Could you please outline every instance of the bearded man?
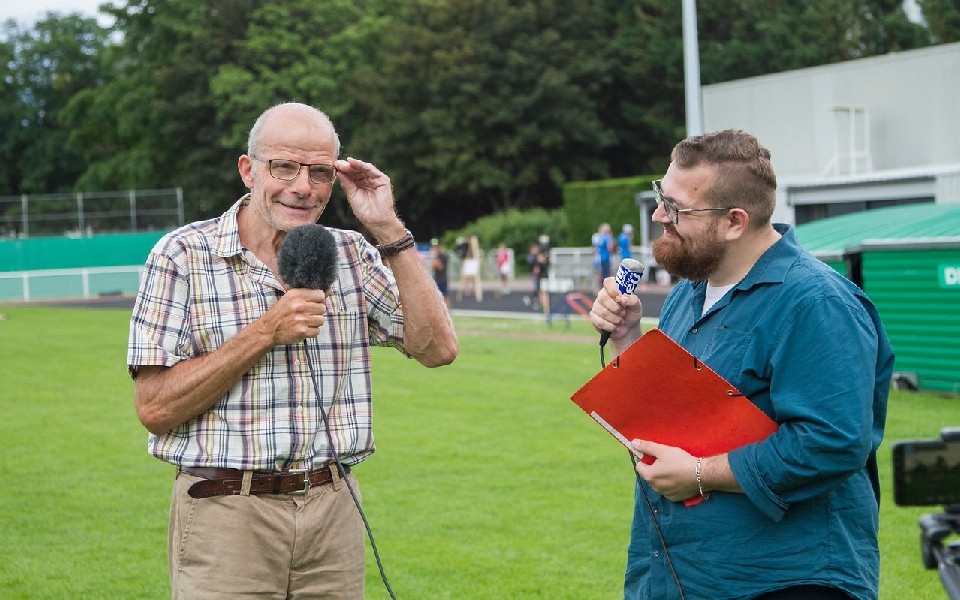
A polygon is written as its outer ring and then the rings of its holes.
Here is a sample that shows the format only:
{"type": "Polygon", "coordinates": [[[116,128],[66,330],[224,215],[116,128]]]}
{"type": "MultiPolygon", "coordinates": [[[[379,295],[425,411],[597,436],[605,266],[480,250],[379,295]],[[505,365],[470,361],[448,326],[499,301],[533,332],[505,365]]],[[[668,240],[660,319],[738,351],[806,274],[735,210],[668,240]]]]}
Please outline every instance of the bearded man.
{"type": "MultiPolygon", "coordinates": [[[[765,440],[716,456],[693,456],[683,450],[645,440],[631,440],[637,450],[656,459],[651,465],[636,462],[636,498],[624,587],[624,600],[691,598],[760,598],[765,600],[877,598],[879,577],[877,450],[883,435],[894,356],[875,307],[860,289],[800,247],[792,227],[771,222],[776,200],[776,179],[769,150],[746,132],[729,130],[684,139],[675,146],[666,175],[652,184],[659,204],[651,220],[662,225],[665,233],[652,246],[657,263],[680,280],[667,298],[660,315],[659,328],[738,389],[778,425],[778,431],[765,440]],[[699,495],[705,500],[688,507],[681,501],[699,495]]],[[[597,330],[610,332],[611,351],[617,356],[639,338],[642,307],[636,295],[620,294],[614,278],[607,278],[592,307],[591,320],[597,330]]]]}

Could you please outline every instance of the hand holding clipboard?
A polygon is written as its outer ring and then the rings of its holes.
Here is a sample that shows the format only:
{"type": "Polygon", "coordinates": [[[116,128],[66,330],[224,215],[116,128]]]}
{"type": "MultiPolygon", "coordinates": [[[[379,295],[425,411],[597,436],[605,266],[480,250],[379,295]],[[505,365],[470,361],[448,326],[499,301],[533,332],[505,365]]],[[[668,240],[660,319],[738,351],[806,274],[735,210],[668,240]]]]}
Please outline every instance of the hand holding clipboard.
{"type": "MultiPolygon", "coordinates": [[[[658,329],[653,329],[645,334],[573,394],[571,399],[633,453],[639,454],[628,440],[640,439],[680,448],[697,457],[706,457],[724,453],[749,443],[762,441],[777,430],[777,425],[734,387],[658,329]]],[[[686,502],[690,505],[700,500],[699,495],[686,502]]],[[[639,459],[650,464],[651,458],[640,455],[639,459]]]]}

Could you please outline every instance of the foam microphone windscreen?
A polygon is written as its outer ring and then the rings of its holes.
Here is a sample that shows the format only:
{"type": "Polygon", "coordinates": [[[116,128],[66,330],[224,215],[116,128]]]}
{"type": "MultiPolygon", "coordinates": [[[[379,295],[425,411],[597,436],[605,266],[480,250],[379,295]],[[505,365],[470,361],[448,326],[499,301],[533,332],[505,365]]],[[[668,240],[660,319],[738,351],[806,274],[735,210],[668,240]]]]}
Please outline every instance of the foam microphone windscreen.
{"type": "Polygon", "coordinates": [[[278,260],[279,275],[290,288],[307,288],[328,291],[336,279],[337,269],[337,242],[333,235],[324,227],[318,224],[308,224],[289,230],[281,245],[278,260]]]}

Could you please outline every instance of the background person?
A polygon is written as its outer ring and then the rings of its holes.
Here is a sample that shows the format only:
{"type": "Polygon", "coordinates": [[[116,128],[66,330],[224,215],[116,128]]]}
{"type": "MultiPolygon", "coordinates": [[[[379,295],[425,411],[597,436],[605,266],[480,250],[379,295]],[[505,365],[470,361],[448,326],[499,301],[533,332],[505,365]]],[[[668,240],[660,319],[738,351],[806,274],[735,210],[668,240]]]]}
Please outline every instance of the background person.
{"type": "Polygon", "coordinates": [[[619,251],[621,263],[624,259],[633,258],[632,246],[634,233],[632,225],[628,224],[624,224],[620,233],[617,239],[617,244],[619,251]]]}
{"type": "Polygon", "coordinates": [[[611,231],[611,226],[607,223],[601,223],[597,232],[592,239],[595,257],[595,263],[598,275],[598,287],[602,287],[605,279],[611,275],[611,255],[614,249],[614,242],[611,231]]]}
{"type": "Polygon", "coordinates": [[[357,482],[350,469],[374,452],[369,345],[392,346],[430,367],[451,363],[457,354],[457,342],[447,309],[394,208],[390,179],[371,164],[351,158],[338,161],[339,139],[327,116],[308,105],[281,104],[265,111],[251,128],[247,152],[238,159],[239,176],[250,191],[219,217],[185,226],[161,238],[149,256],[131,319],[127,364],[135,382],[135,404],[140,420],[149,431],[148,452],[177,466],[171,506],[168,550],[172,592],[174,598],[301,597],[363,599],[364,528],[344,478],[356,489],[357,482]],[[355,231],[329,230],[337,242],[337,277],[330,290],[291,289],[278,276],[278,251],[288,229],[318,221],[338,179],[355,216],[382,245],[379,251],[355,231]],[[315,378],[307,362],[313,357],[321,365],[315,378]]]}
{"type": "Polygon", "coordinates": [[[477,302],[481,302],[483,298],[483,285],[481,275],[481,260],[483,253],[479,245],[479,240],[477,236],[471,235],[461,242],[458,237],[457,252],[461,259],[461,271],[460,282],[457,297],[460,302],[468,285],[472,284],[474,297],[477,302]]]}
{"type": "MultiPolygon", "coordinates": [[[[634,439],[637,450],[657,458],[652,465],[637,463],[638,485],[625,580],[625,598],[678,599],[678,580],[687,598],[836,599],[876,599],[879,579],[878,517],[879,492],[875,453],[882,439],[894,357],[876,309],[860,289],[801,248],[791,227],[770,222],[775,202],[776,180],[768,151],[747,133],[729,130],[682,140],[674,149],[664,179],[654,184],[659,204],[652,217],[665,231],[652,247],[659,265],[682,279],[668,295],[660,315],[659,328],[737,388],[780,427],[770,438],[718,456],[696,457],[678,448],[634,439]],[[679,501],[701,494],[708,498],[689,508],[679,501]]],[[[590,318],[597,329],[611,331],[611,351],[617,355],[639,338],[642,309],[636,295],[620,296],[613,278],[608,278],[594,303],[590,318]]]]}
{"type": "Polygon", "coordinates": [[[448,271],[449,263],[449,256],[439,239],[435,238],[431,242],[430,263],[435,283],[443,298],[448,310],[451,308],[451,304],[448,287],[449,283],[448,271]]]}
{"type": "Polygon", "coordinates": [[[551,309],[550,305],[549,292],[546,286],[549,276],[550,262],[549,249],[544,247],[543,241],[536,248],[536,254],[534,260],[534,269],[537,279],[537,291],[539,295],[539,303],[545,315],[549,315],[551,309]]]}
{"type": "Polygon", "coordinates": [[[500,294],[505,295],[510,293],[509,281],[510,269],[510,254],[505,244],[499,243],[495,256],[495,261],[497,266],[497,270],[500,281],[500,294]]]}
{"type": "Polygon", "coordinates": [[[532,244],[529,248],[527,254],[526,259],[532,286],[531,293],[523,298],[524,303],[529,306],[534,310],[540,310],[540,282],[538,260],[538,256],[540,252],[539,244],[532,244]]]}
{"type": "Polygon", "coordinates": [[[548,294],[541,289],[541,280],[548,277],[549,269],[550,237],[544,233],[538,237],[538,241],[529,247],[526,260],[530,275],[532,286],[531,294],[522,298],[525,304],[531,306],[533,310],[541,310],[544,298],[548,298],[548,294]]]}

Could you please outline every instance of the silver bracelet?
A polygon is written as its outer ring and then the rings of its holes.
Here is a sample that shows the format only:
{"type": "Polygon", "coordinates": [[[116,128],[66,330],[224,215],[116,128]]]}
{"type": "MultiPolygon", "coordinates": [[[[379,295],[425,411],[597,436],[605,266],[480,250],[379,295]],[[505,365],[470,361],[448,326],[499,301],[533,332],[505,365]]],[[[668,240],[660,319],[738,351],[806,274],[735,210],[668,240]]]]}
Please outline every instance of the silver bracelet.
{"type": "Polygon", "coordinates": [[[696,465],[696,479],[700,495],[704,500],[710,496],[707,494],[705,494],[702,486],[701,475],[701,468],[702,458],[698,457],[696,465]]]}

